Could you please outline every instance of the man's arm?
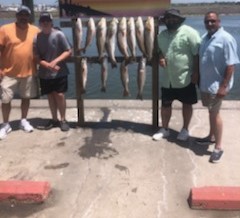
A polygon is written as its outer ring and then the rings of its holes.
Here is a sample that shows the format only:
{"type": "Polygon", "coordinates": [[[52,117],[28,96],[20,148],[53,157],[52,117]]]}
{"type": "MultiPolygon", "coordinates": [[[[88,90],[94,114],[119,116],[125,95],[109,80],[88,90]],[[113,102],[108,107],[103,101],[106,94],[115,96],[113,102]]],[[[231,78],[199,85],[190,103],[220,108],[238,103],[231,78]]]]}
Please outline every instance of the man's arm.
{"type": "Polygon", "coordinates": [[[217,95],[217,97],[222,98],[227,95],[228,89],[227,90],[229,83],[229,82],[234,72],[234,65],[228,65],[226,68],[224,78],[221,84],[220,85],[217,95]]]}
{"type": "Polygon", "coordinates": [[[0,44],[0,83],[2,80],[4,75],[3,74],[2,66],[1,59],[1,55],[3,48],[2,44],[1,46],[0,44]]]}
{"type": "Polygon", "coordinates": [[[194,55],[193,58],[193,69],[192,73],[191,82],[194,84],[198,84],[199,82],[200,75],[199,72],[199,55],[194,55]]]}

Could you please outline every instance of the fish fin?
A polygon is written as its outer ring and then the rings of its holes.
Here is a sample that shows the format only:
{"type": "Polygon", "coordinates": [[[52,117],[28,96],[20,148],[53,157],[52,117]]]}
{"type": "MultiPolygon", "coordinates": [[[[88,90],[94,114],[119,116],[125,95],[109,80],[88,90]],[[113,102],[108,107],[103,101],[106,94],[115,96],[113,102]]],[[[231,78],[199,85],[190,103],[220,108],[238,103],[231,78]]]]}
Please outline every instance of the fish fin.
{"type": "Polygon", "coordinates": [[[102,87],[101,90],[101,92],[106,92],[106,87],[102,87]]]}
{"type": "Polygon", "coordinates": [[[117,62],[113,61],[111,63],[112,68],[116,68],[117,66],[117,62]]]}
{"type": "Polygon", "coordinates": [[[137,94],[136,100],[137,99],[143,100],[143,95],[141,94],[137,94]]]}
{"type": "Polygon", "coordinates": [[[124,90],[123,92],[123,96],[126,97],[130,96],[130,94],[128,90],[124,90]]]}

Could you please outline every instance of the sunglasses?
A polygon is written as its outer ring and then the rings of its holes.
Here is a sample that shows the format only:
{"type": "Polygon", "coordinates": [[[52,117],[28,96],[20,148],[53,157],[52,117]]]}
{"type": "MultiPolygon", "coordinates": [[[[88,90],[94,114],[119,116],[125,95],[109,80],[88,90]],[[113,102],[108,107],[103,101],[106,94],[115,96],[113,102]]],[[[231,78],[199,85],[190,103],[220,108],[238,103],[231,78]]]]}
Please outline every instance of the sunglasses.
{"type": "Polygon", "coordinates": [[[19,16],[24,16],[29,17],[31,15],[28,13],[21,13],[23,12],[16,14],[19,16]]]}
{"type": "Polygon", "coordinates": [[[210,19],[212,20],[205,20],[204,23],[207,24],[212,23],[213,24],[217,22],[217,20],[210,19]]]}
{"type": "Polygon", "coordinates": [[[51,20],[49,19],[41,19],[40,22],[42,23],[47,22],[51,22],[51,20]]]}

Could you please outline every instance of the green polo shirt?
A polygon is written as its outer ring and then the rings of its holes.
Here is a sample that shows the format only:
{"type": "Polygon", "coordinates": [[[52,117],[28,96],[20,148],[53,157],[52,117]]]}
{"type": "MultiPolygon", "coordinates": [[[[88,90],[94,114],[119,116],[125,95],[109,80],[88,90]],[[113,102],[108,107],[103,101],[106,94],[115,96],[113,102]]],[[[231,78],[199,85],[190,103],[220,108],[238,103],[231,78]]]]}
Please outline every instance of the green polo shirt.
{"type": "Polygon", "coordinates": [[[159,52],[161,52],[165,58],[167,62],[167,67],[163,69],[160,75],[160,79],[162,87],[167,88],[171,87],[174,88],[181,88],[185,87],[189,85],[191,81],[191,75],[193,72],[193,57],[198,54],[201,39],[198,32],[190,26],[185,25],[181,25],[176,32],[169,32],[167,29],[162,31],[158,36],[158,44],[159,52]]]}

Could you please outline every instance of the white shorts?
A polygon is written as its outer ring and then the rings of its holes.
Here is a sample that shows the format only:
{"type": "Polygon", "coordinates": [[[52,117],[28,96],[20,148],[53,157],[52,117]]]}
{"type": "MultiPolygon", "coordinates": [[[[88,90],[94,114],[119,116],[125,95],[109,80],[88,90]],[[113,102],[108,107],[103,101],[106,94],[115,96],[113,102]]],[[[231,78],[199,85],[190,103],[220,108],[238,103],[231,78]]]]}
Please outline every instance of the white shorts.
{"type": "Polygon", "coordinates": [[[4,76],[0,85],[1,89],[1,93],[2,103],[9,103],[13,99],[15,94],[22,99],[27,99],[34,98],[38,97],[39,94],[37,78],[36,76],[31,76],[24,78],[16,78],[5,76],[4,76]]]}

